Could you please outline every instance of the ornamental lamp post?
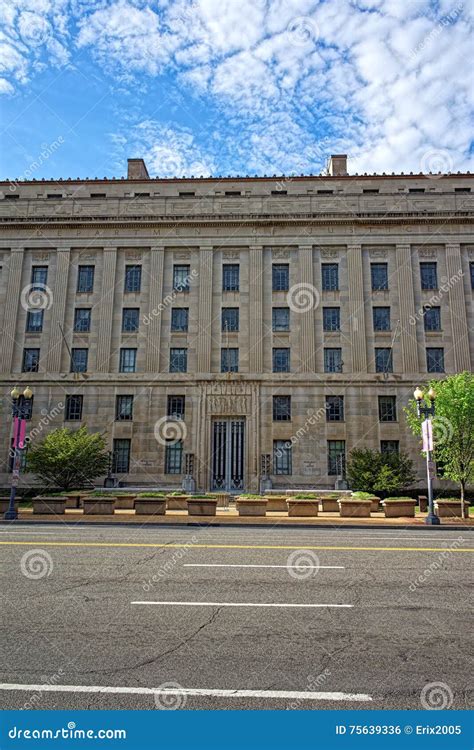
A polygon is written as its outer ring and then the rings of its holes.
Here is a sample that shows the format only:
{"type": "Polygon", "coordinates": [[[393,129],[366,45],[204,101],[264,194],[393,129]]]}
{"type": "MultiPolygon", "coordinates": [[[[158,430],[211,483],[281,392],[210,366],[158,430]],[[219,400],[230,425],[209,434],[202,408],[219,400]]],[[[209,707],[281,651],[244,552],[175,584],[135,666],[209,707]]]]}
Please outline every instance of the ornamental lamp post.
{"type": "Polygon", "coordinates": [[[423,447],[426,457],[427,480],[428,494],[428,514],[425,523],[428,525],[440,525],[440,520],[435,511],[434,507],[432,481],[434,472],[434,465],[432,459],[432,453],[434,448],[432,418],[435,414],[435,404],[436,394],[433,388],[430,388],[425,398],[424,392],[418,387],[414,390],[414,396],[417,406],[417,414],[419,419],[423,418],[422,427],[423,447]],[[428,399],[429,405],[427,403],[428,399]]]}
{"type": "Polygon", "coordinates": [[[8,509],[4,515],[4,520],[13,520],[17,519],[18,515],[15,505],[17,484],[19,480],[22,452],[25,446],[25,439],[26,421],[33,393],[28,385],[24,390],[22,394],[16,385],[11,392],[12,404],[13,434],[13,460],[12,471],[11,490],[8,509]]]}

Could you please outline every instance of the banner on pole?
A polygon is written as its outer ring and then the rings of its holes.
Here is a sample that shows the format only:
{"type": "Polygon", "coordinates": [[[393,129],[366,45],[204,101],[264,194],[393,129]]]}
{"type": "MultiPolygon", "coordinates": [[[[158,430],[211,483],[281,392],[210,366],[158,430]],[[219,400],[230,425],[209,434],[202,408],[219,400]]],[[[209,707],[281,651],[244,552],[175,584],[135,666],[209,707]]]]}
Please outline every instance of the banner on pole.
{"type": "Polygon", "coordinates": [[[431,420],[425,419],[422,423],[423,452],[427,453],[433,451],[434,446],[433,443],[433,429],[431,420]]]}

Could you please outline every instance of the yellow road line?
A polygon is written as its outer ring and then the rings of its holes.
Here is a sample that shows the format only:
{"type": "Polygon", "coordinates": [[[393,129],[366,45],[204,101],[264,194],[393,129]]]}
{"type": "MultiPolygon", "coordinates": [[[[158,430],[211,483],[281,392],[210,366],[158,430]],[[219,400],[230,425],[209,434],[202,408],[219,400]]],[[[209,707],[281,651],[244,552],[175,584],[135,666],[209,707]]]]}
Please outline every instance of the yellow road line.
{"type": "Polygon", "coordinates": [[[338,546],[284,545],[206,544],[190,544],[186,542],[169,544],[163,543],[91,542],[58,542],[38,540],[18,541],[0,541],[0,545],[5,546],[24,545],[22,546],[85,547],[112,548],[180,548],[187,547],[191,549],[215,549],[282,550],[320,550],[351,551],[391,551],[398,552],[402,551],[419,552],[441,552],[447,550],[451,552],[474,552],[474,548],[465,549],[442,547],[435,548],[427,547],[412,547],[338,546]]]}

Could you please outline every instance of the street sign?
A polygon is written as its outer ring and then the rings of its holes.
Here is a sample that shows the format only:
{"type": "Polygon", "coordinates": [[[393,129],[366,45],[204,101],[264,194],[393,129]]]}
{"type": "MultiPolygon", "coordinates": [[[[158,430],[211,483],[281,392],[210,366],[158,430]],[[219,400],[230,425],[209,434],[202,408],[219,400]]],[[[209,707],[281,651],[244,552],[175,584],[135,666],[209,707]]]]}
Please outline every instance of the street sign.
{"type": "Polygon", "coordinates": [[[422,423],[423,452],[427,453],[433,451],[434,446],[433,443],[433,432],[432,421],[429,419],[425,419],[422,423]]]}

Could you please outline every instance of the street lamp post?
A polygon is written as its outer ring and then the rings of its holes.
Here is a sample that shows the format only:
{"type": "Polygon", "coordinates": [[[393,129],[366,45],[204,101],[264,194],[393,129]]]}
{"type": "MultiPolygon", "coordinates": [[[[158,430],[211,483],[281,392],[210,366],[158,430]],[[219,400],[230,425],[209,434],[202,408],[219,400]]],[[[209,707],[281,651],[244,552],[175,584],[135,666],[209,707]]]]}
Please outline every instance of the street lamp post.
{"type": "Polygon", "coordinates": [[[17,519],[18,515],[15,505],[16,491],[19,479],[21,460],[21,452],[24,447],[24,425],[27,415],[27,411],[33,395],[31,389],[27,386],[22,394],[16,386],[11,392],[12,401],[13,435],[13,458],[11,490],[8,509],[4,515],[4,520],[13,520],[17,519]]]}
{"type": "Polygon", "coordinates": [[[427,394],[429,402],[428,406],[423,391],[418,386],[414,392],[415,401],[416,399],[418,419],[425,418],[422,425],[423,433],[423,449],[426,455],[427,480],[428,492],[428,514],[425,523],[428,525],[440,525],[440,520],[435,511],[434,506],[432,482],[432,461],[433,439],[432,418],[435,414],[435,403],[436,393],[431,387],[427,394]],[[422,404],[425,399],[424,406],[422,404]]]}

